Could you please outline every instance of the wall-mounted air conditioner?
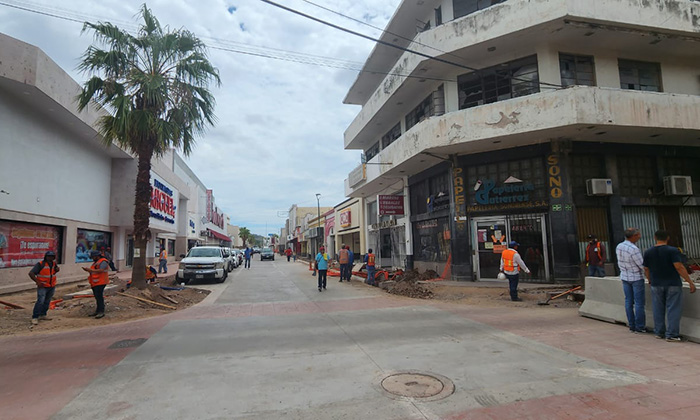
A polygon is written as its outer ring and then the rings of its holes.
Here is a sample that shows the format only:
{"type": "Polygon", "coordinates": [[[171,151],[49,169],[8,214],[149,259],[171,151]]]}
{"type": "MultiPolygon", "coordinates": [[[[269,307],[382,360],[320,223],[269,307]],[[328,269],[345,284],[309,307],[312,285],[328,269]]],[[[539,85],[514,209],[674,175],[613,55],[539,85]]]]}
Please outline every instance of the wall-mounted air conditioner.
{"type": "Polygon", "coordinates": [[[586,184],[587,196],[604,196],[613,194],[612,181],[611,179],[587,179],[586,184]]]}
{"type": "Polygon", "coordinates": [[[692,180],[690,176],[667,176],[663,178],[664,188],[665,195],[670,196],[688,196],[693,195],[692,180]]]}

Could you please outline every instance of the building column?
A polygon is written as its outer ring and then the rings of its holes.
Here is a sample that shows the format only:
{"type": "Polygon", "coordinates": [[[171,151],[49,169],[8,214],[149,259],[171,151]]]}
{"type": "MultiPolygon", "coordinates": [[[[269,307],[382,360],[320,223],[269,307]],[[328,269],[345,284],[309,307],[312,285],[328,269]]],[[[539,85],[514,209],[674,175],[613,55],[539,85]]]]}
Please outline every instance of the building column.
{"type": "Polygon", "coordinates": [[[413,269],[413,248],[412,225],[411,221],[410,198],[410,191],[408,185],[408,177],[403,177],[403,192],[404,198],[405,238],[406,254],[405,269],[409,270],[413,269]]]}
{"type": "Polygon", "coordinates": [[[457,163],[457,158],[455,154],[451,156],[452,165],[450,169],[450,183],[452,194],[450,194],[451,203],[450,208],[451,244],[451,262],[452,280],[461,281],[473,280],[472,260],[469,250],[469,233],[466,209],[465,175],[463,169],[457,163]]]}
{"type": "Polygon", "coordinates": [[[620,185],[616,155],[605,155],[605,164],[607,176],[612,180],[613,194],[609,198],[608,206],[609,210],[608,216],[609,218],[609,224],[610,249],[611,260],[615,260],[614,244],[619,244],[625,240],[624,231],[628,226],[624,226],[622,211],[622,203],[620,191],[620,185]]]}

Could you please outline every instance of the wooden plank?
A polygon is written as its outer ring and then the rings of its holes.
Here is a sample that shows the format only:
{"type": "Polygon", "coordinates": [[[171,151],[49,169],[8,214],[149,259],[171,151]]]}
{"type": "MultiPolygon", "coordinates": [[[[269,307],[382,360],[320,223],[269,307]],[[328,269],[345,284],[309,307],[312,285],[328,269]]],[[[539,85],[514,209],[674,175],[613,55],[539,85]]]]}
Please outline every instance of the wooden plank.
{"type": "Polygon", "coordinates": [[[25,309],[24,307],[14,304],[4,301],[0,300],[0,304],[2,304],[14,309],[25,309]]]}
{"type": "Polygon", "coordinates": [[[173,306],[163,304],[150,300],[126,294],[121,292],[117,292],[118,295],[120,295],[128,297],[147,303],[163,307],[170,309],[176,310],[177,308],[173,306]]]}
{"type": "Polygon", "coordinates": [[[160,296],[169,301],[172,303],[176,304],[177,306],[178,302],[177,300],[176,302],[176,300],[169,297],[165,295],[161,294],[160,296]]]}

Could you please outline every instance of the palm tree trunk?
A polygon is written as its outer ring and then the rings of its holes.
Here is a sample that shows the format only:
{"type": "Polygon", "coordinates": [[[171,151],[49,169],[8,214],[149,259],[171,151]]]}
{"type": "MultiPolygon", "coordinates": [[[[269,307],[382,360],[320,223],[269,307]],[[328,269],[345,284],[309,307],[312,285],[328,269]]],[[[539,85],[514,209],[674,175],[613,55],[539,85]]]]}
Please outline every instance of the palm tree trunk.
{"type": "Polygon", "coordinates": [[[147,285],[145,278],[146,260],[147,255],[146,250],[148,241],[151,239],[151,233],[149,229],[150,211],[150,204],[152,189],[150,182],[151,159],[153,155],[153,147],[147,145],[142,147],[137,151],[138,155],[138,170],[136,182],[134,220],[134,249],[138,250],[138,256],[134,256],[132,271],[132,287],[140,289],[145,289],[147,285]]]}

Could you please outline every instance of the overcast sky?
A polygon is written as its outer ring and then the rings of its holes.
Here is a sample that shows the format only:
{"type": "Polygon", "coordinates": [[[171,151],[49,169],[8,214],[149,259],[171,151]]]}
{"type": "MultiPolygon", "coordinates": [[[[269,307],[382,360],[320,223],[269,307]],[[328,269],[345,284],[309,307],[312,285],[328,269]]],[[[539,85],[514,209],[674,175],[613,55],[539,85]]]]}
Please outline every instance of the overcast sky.
{"type": "MultiPolygon", "coordinates": [[[[316,192],[321,194],[320,206],[334,206],[345,199],[343,181],[360,160],[360,152],[343,150],[343,132],[360,110],[359,106],[342,104],[342,100],[358,74],[354,71],[284,61],[210,48],[210,59],[220,72],[222,87],[212,88],[216,98],[218,123],[199,140],[187,162],[207,187],[213,189],[217,205],[230,215],[233,224],[244,226],[259,234],[278,232],[287,216],[279,217],[278,212],[288,210],[291,205],[316,206],[316,192]]],[[[227,42],[265,47],[256,52],[279,54],[284,50],[363,63],[373,47],[373,43],[282,10],[258,0],[159,0],[146,3],[164,27],[184,27],[201,37],[209,46],[249,48],[227,42]]],[[[85,77],[76,71],[79,58],[93,40],[89,33],[81,34],[80,23],[0,5],[0,32],[39,47],[81,84],[85,77]]],[[[83,21],[110,21],[125,28],[137,25],[135,15],[143,1],[119,0],[37,0],[29,1],[5,0],[10,4],[83,21]]],[[[317,4],[383,28],[397,7],[399,0],[312,0],[317,4]]],[[[344,18],[300,0],[277,0],[281,4],[348,28],[376,37],[379,31],[344,18]]]]}

